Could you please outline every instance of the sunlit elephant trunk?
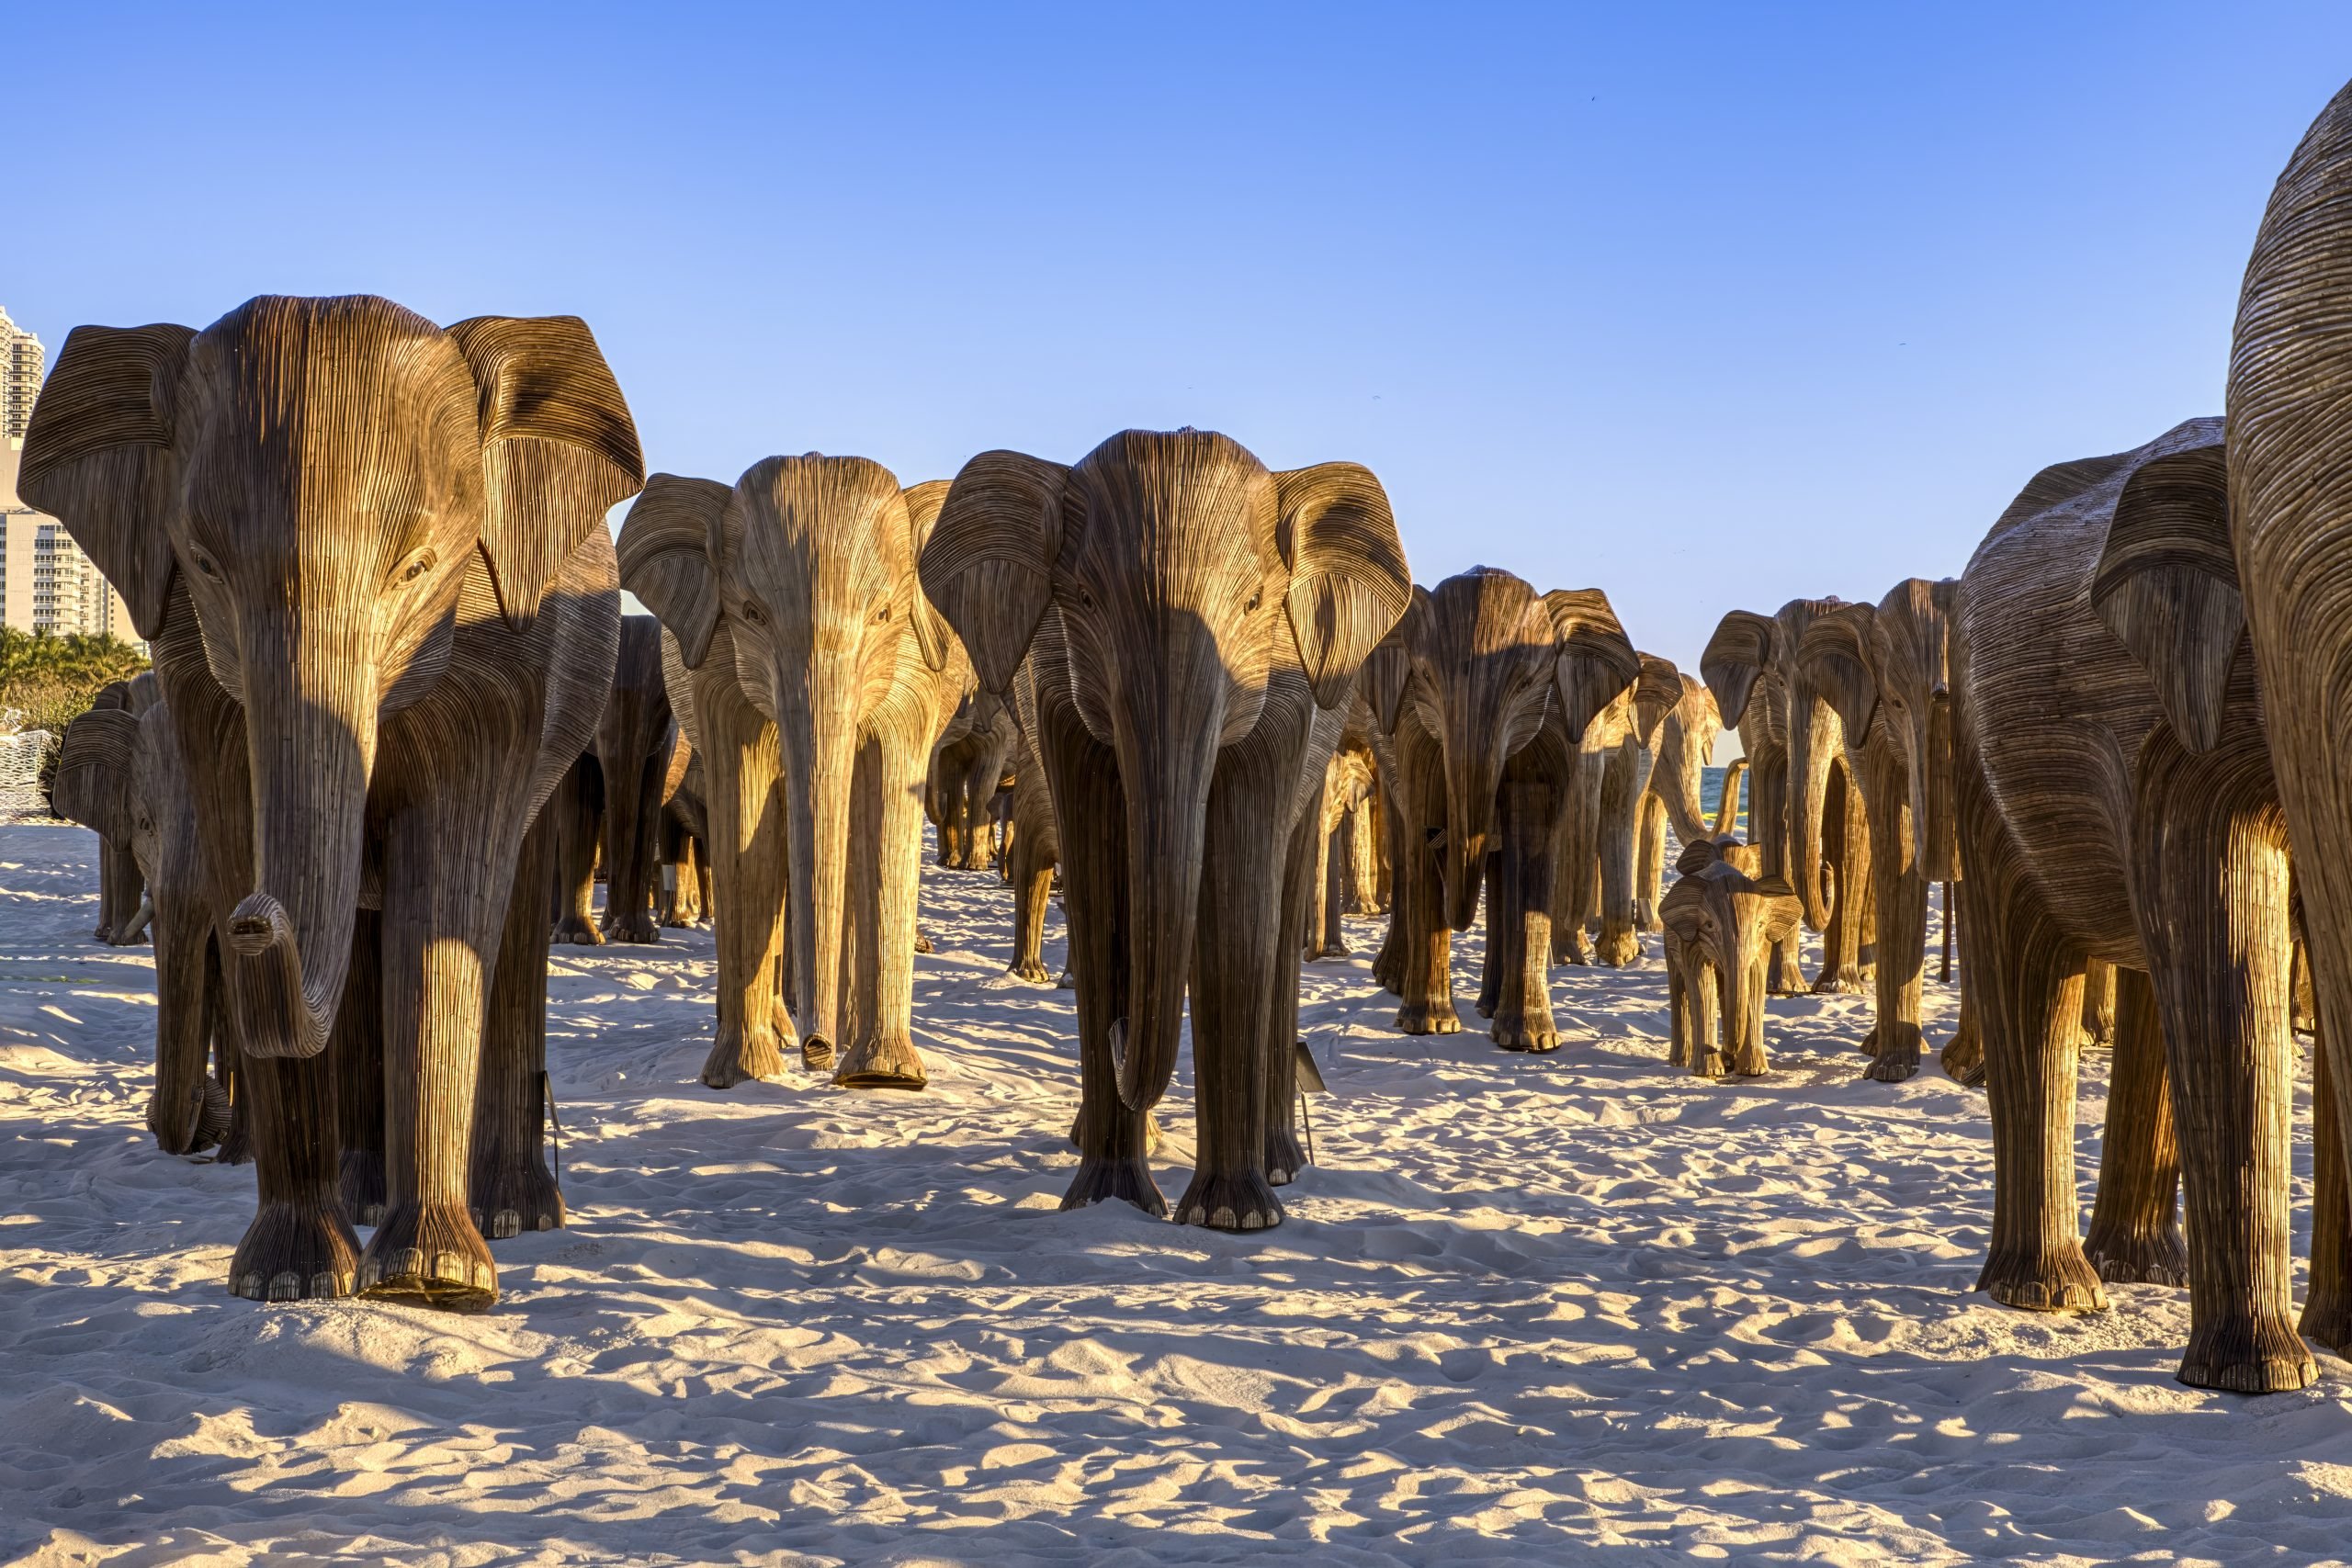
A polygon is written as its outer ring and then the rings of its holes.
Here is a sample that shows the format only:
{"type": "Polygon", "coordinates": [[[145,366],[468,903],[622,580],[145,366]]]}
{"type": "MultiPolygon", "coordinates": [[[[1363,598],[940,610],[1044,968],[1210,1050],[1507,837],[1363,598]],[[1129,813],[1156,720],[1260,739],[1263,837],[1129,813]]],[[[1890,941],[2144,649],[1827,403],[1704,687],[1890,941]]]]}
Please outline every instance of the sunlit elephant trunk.
{"type": "Polygon", "coordinates": [[[261,1056],[309,1057],[324,1050],[345,986],[360,887],[367,801],[377,738],[379,696],[365,615],[299,613],[247,631],[242,666],[254,827],[255,887],[232,911],[224,935],[243,996],[243,1049],[261,1056]]]}
{"type": "Polygon", "coordinates": [[[853,785],[858,742],[856,703],[862,678],[854,652],[818,649],[793,668],[779,669],[779,735],[789,779],[806,786],[787,790],[787,934],[791,948],[795,1021],[812,1066],[822,1066],[829,1052],[843,1046],[843,965],[853,785]]]}
{"type": "Polygon", "coordinates": [[[1841,738],[1840,725],[1826,701],[1813,692],[1792,690],[1789,753],[1794,820],[1792,825],[1790,879],[1803,904],[1804,923],[1811,930],[1826,931],[1831,916],[1830,893],[1824,875],[1824,829],[1828,788],[1841,738]]]}
{"type": "Polygon", "coordinates": [[[1127,1016],[1113,1037],[1121,1098],[1133,1110],[1147,1110],[1159,1101],[1173,1074],[1181,1035],[1185,988],[1193,957],[1208,807],[1228,697],[1228,676],[1216,643],[1204,631],[1143,640],[1122,663],[1121,698],[1113,705],[1114,750],[1126,795],[1129,977],[1127,1016]]]}

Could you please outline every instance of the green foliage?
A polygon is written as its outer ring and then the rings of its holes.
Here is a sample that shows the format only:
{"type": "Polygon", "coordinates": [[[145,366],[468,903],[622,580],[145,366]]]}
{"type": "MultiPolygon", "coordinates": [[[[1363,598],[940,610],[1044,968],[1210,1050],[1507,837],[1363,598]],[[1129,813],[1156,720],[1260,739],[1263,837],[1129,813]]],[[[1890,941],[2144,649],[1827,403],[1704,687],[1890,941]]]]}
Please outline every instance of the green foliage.
{"type": "Polygon", "coordinates": [[[25,729],[43,728],[60,736],[71,721],[88,709],[99,691],[114,681],[127,679],[149,668],[148,660],[130,645],[109,636],[76,634],[61,637],[0,626],[0,709],[13,708],[21,711],[25,729]]]}

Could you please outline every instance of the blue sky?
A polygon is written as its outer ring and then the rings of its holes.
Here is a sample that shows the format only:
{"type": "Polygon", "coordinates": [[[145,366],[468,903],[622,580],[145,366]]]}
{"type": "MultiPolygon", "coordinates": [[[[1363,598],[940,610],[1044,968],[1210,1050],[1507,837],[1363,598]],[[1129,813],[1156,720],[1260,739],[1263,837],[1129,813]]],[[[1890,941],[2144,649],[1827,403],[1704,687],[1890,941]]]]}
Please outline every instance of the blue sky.
{"type": "Polygon", "coordinates": [[[1640,645],[1691,667],[1720,613],[1815,592],[1874,599],[1903,576],[1954,574],[2007,499],[2044,462],[2133,446],[2188,415],[2219,412],[2235,289],[2269,186],[2305,126],[2352,70],[2352,5],[2324,4],[2007,6],[509,6],[485,2],[348,16],[333,7],[24,6],[0,22],[0,48],[39,85],[32,113],[14,116],[0,302],[53,347],[76,322],[208,321],[254,293],[380,292],[435,317],[575,311],[592,322],[633,405],[650,467],[729,479],[768,452],[864,453],[913,483],[999,445],[1069,460],[1125,425],[1220,427],[1277,468],[1342,457],[1368,462],[1388,484],[1420,581],[1487,561],[1550,586],[1602,586],[1640,645]]]}

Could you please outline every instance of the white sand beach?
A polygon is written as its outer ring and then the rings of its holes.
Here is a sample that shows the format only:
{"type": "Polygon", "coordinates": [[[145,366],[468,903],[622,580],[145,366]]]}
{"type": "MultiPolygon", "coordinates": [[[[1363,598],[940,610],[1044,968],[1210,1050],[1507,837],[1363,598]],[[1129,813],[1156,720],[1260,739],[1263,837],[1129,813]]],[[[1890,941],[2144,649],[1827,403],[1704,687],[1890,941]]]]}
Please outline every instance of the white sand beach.
{"type": "MultiPolygon", "coordinates": [[[[161,1156],[143,1128],[153,1009],[150,953],[96,944],[96,837],[77,828],[0,828],[0,1560],[28,1563],[808,1564],[1539,1563],[1574,1562],[2314,1562],[2352,1548],[2352,1369],[2324,1351],[2312,1389],[2250,1400],[2175,1383],[2188,1302],[2162,1287],[2112,1286],[2113,1310],[2079,1320],[2010,1312],[1971,1292],[1989,1218],[1991,1160],[1984,1100],[1933,1066],[1902,1087],[1860,1081],[1863,998],[1773,1000],[1770,1079],[1703,1083],[1666,1067],[1666,986],[1654,936],[1641,968],[1553,972],[1565,1048],[1540,1058],[1501,1054],[1479,1032],[1407,1039],[1367,972],[1382,922],[1351,921],[1355,958],[1307,965],[1301,1023],[1331,1089],[1313,1110],[1317,1166],[1289,1190],[1280,1229],[1247,1237],[1173,1226],[1122,1206],[1059,1213],[1076,1093],[1069,993],[1004,978],[1011,896],[991,875],[926,868],[915,1032],[933,1077],[923,1095],[852,1095],[810,1077],[716,1093],[695,1081],[713,1017],[710,936],[556,953],[548,1034],[571,1228],[496,1243],[503,1300],[481,1318],[354,1302],[263,1307],[228,1295],[223,1273],[252,1206],[253,1172],[161,1156]]],[[[1164,1110],[1161,1190],[1182,1190],[1193,1138],[1187,1062],[1164,1110]]],[[[2086,1205],[2098,1156],[2105,1059],[2087,1065],[2078,1137],[2086,1205]]],[[[2298,1098],[2299,1253],[2308,1245],[2308,1081],[2298,1098]]],[[[1474,1032],[1476,936],[1457,945],[1456,992],[1474,1032]]],[[[1957,992],[1929,983],[1930,1041],[1948,1036],[1957,992]]]]}

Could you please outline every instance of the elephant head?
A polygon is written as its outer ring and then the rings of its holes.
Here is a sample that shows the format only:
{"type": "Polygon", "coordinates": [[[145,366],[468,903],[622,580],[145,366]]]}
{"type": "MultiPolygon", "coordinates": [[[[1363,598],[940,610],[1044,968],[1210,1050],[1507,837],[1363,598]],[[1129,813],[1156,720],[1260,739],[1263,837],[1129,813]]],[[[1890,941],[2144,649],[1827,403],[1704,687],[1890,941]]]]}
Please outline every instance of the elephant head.
{"type": "Polygon", "coordinates": [[[621,579],[673,632],[684,664],[696,669],[723,643],[746,698],[775,725],[791,786],[786,792],[787,919],[795,1020],[809,1049],[842,1043],[846,976],[843,973],[854,773],[866,720],[909,666],[944,669],[955,645],[917,581],[913,558],[947,490],[944,480],[903,488],[889,471],[869,459],[813,454],[755,462],[733,486],[656,473],[625,521],[619,541],[621,579]]]}
{"type": "Polygon", "coordinates": [[[1741,610],[1724,615],[1702,659],[1702,674],[1716,696],[1724,722],[1744,726],[1758,695],[1779,695],[1785,739],[1791,866],[1808,927],[1824,930],[1830,917],[1829,886],[1824,875],[1823,835],[1829,781],[1843,745],[1843,731],[1836,712],[1796,663],[1794,652],[1815,620],[1841,604],[1834,598],[1792,600],[1770,618],[1741,610]]]}
{"type": "Polygon", "coordinates": [[[1687,845],[1677,862],[1678,880],[1659,902],[1659,921],[1685,952],[1707,959],[1720,976],[1723,1018],[1735,1028],[1760,998],[1768,953],[1792,932],[1801,915],[1800,903],[1783,877],[1758,874],[1758,851],[1726,838],[1699,839],[1687,845]]]}
{"type": "Polygon", "coordinates": [[[979,454],[958,473],[919,562],[922,585],[967,648],[982,687],[1006,693],[1043,622],[1056,620],[1066,646],[1071,699],[1090,734],[1113,751],[1126,792],[1130,1016],[1116,1033],[1119,1092],[1130,1108],[1156,1103],[1173,1071],[1195,929],[1209,791],[1221,749],[1248,736],[1260,720],[1276,657],[1300,670],[1323,710],[1342,709],[1363,660],[1405,611],[1412,585],[1385,491],[1370,471],[1348,462],[1272,473],[1229,436],[1190,429],[1169,433],[1124,431],[1070,467],[1006,450],[979,454]]]}
{"type": "Polygon", "coordinates": [[[1958,587],[1956,580],[1909,579],[1890,591],[1877,606],[1842,605],[1815,618],[1796,650],[1807,681],[1838,716],[1843,733],[1853,743],[1891,747],[1904,762],[1908,787],[1908,817],[1901,833],[1910,868],[1930,882],[1957,879],[1957,848],[1950,775],[1952,764],[1950,668],[1950,624],[1958,587]]]}
{"type": "Polygon", "coordinates": [[[385,299],[257,297],[199,333],[177,326],[75,329],[52,369],[26,438],[20,491],[57,517],[122,593],[141,637],[158,636],[175,581],[187,585],[211,674],[244,709],[250,801],[211,804],[251,815],[254,864],[236,873],[250,888],[223,931],[249,1003],[240,1019],[248,1053],[311,1056],[324,1048],[343,988],[359,895],[366,806],[382,720],[428,692],[447,664],[458,621],[498,615],[527,625],[559,567],[642,478],[637,438],[624,401],[585,325],[574,318],[473,318],[446,330],[385,299]]]}
{"type": "MultiPolygon", "coordinates": [[[[1649,790],[1659,798],[1676,835],[1686,844],[1710,836],[1713,829],[1705,818],[1702,795],[1703,771],[1711,760],[1722,725],[1714,697],[1704,683],[1688,675],[1676,673],[1677,697],[1655,732],[1649,790]]],[[[1736,800],[1736,784],[1727,785],[1736,800]]]]}
{"type": "Polygon", "coordinates": [[[1583,739],[1588,726],[1623,696],[1641,673],[1640,660],[1603,594],[1595,589],[1538,594],[1523,579],[1497,569],[1478,567],[1441,582],[1434,592],[1417,592],[1405,629],[1412,666],[1408,693],[1421,724],[1439,743],[1447,795],[1444,862],[1445,916],[1453,930],[1466,930],[1476,917],[1486,859],[1496,829],[1498,795],[1507,760],[1534,739],[1555,699],[1570,742],[1583,739]]]}

